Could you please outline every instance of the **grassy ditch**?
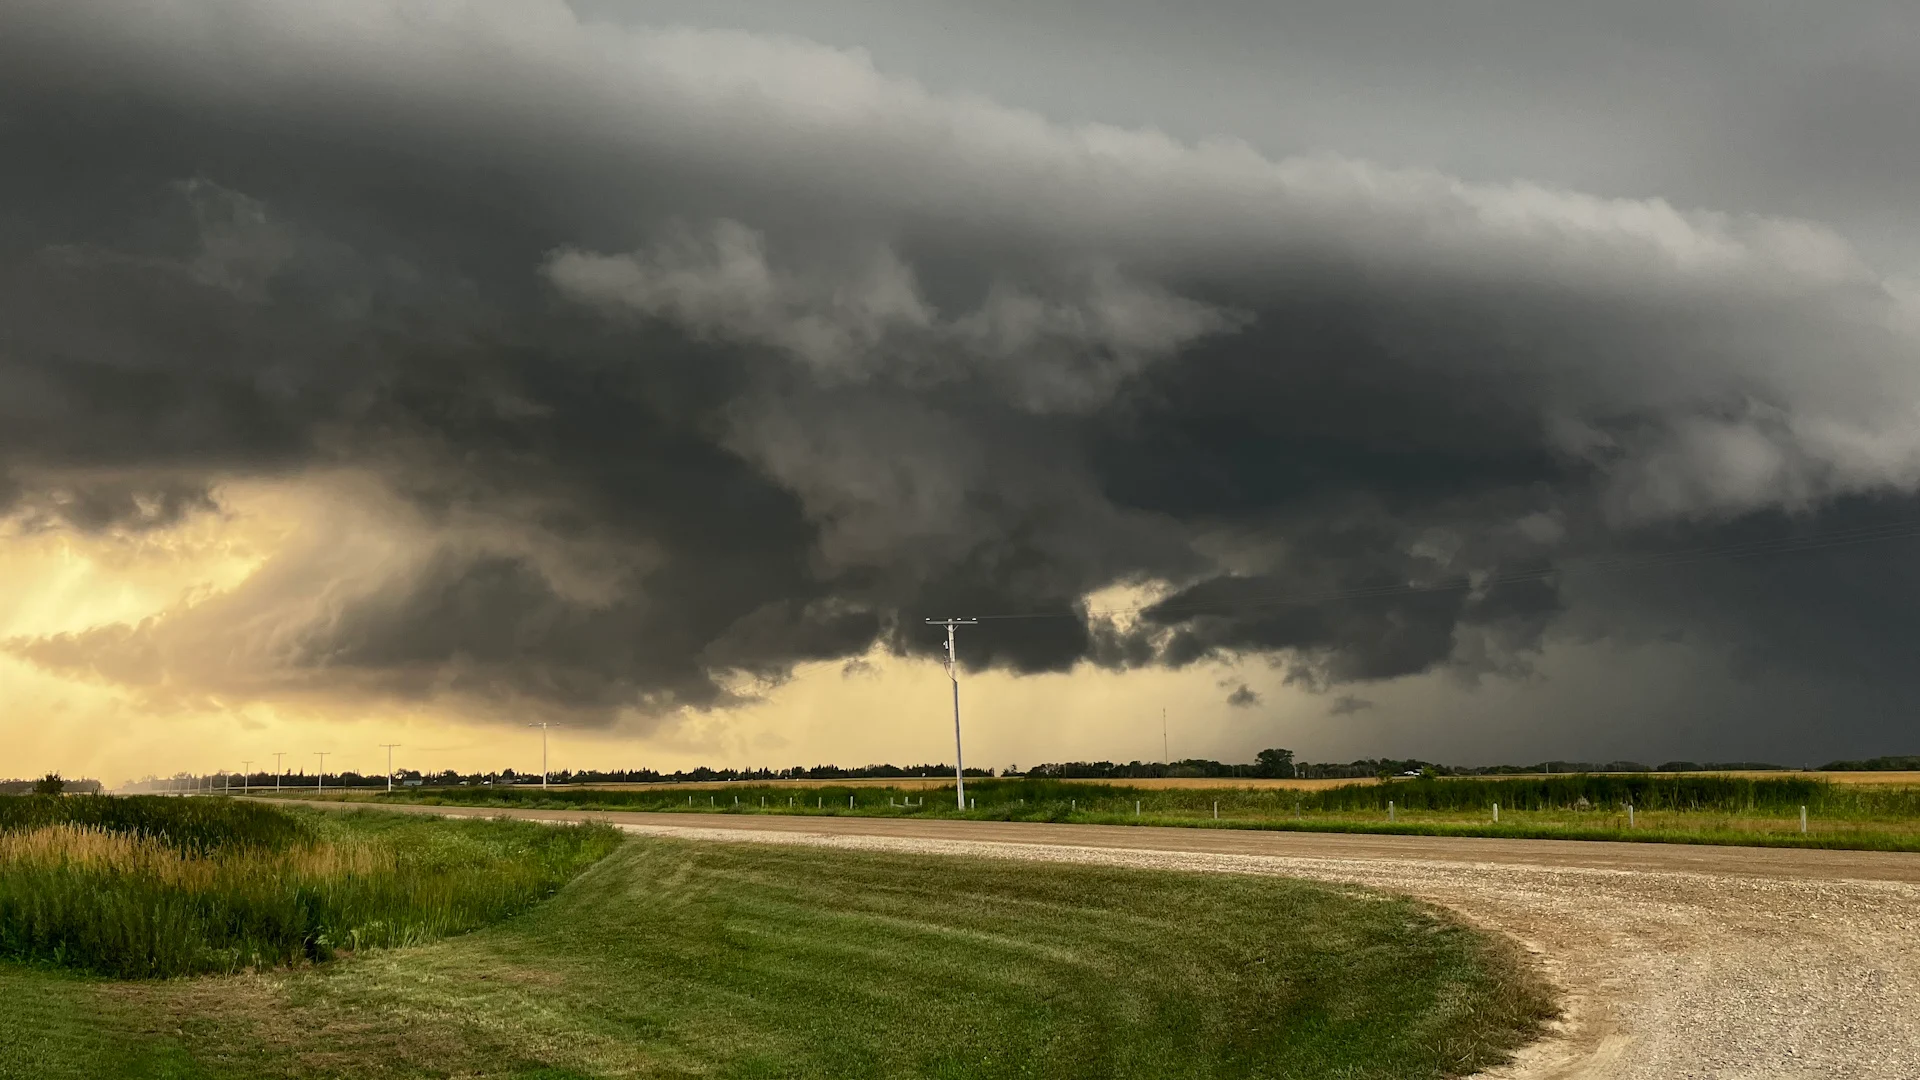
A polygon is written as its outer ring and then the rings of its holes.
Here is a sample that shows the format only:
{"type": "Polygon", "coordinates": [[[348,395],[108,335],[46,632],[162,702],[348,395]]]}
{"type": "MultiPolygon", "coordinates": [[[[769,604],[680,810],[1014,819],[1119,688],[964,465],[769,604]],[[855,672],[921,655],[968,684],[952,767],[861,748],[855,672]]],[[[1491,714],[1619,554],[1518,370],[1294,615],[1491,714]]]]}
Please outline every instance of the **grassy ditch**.
{"type": "Polygon", "coordinates": [[[0,1016],[0,1048],[13,1041],[34,1078],[138,1075],[120,1062],[144,1062],[172,1077],[393,1077],[478,1075],[565,1080],[588,1077],[979,1078],[1446,1078],[1474,1073],[1534,1037],[1554,1007],[1512,948],[1420,904],[1363,890],[1265,877],[635,837],[528,916],[418,949],[376,953],[326,968],[212,980],[89,984],[55,972],[0,967],[0,998],[63,996],[88,1023],[0,1016]]]}
{"type": "Polygon", "coordinates": [[[339,951],[415,944],[475,928],[529,907],[613,848],[620,836],[606,825],[551,827],[523,822],[422,820],[374,812],[333,815],[225,800],[87,796],[0,798],[0,958],[40,962],[126,978],[224,972],[325,960],[339,951]]]}
{"type": "Polygon", "coordinates": [[[442,788],[383,794],[341,792],[335,798],[402,801],[449,805],[703,813],[917,817],[1176,826],[1920,851],[1920,787],[1842,784],[1811,777],[1593,774],[1502,779],[1446,778],[1351,784],[1310,790],[1140,787],[1066,781],[1003,779],[968,782],[969,810],[955,808],[953,789],[739,784],[688,786],[663,785],[628,789],[442,788]],[[1806,832],[1800,831],[1802,806],[1808,809],[1806,832]]]}

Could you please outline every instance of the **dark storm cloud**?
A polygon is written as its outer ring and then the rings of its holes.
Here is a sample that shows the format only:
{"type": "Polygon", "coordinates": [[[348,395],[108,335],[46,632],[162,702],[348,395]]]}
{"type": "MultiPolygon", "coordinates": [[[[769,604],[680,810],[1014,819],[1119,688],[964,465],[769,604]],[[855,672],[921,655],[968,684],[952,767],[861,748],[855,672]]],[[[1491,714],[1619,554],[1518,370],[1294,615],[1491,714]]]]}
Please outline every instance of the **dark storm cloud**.
{"type": "Polygon", "coordinates": [[[1822,227],[1314,157],[1275,160],[1228,140],[1186,144],[1149,131],[1072,126],[877,73],[862,56],[780,38],[583,23],[559,3],[122,4],[103,1],[19,6],[4,16],[0,186],[0,499],[73,508],[64,520],[91,529],[176,520],[232,477],[371,475],[407,522],[408,553],[371,572],[313,544],[222,603],[123,628],[9,646],[43,664],[137,683],[190,667],[210,691],[260,693],[340,682],[377,694],[461,696],[601,716],[734,701],[736,676],[776,680],[797,663],[934,646],[927,616],[1035,612],[962,637],[962,661],[1029,672],[1270,657],[1314,689],[1448,668],[1465,676],[1523,672],[1551,629],[1576,614],[1553,577],[1486,587],[1487,576],[1792,520],[1818,523],[1840,500],[1899,499],[1920,484],[1920,307],[1822,227]],[[1087,610],[1088,594],[1121,585],[1164,595],[1136,617],[1087,610]],[[275,628],[258,642],[222,645],[232,625],[275,628]],[[273,599],[305,590],[333,598],[324,611],[273,599]]]}
{"type": "Polygon", "coordinates": [[[1337,716],[1353,715],[1373,708],[1373,702],[1358,697],[1349,693],[1335,698],[1333,704],[1328,710],[1330,715],[1337,716]]]}

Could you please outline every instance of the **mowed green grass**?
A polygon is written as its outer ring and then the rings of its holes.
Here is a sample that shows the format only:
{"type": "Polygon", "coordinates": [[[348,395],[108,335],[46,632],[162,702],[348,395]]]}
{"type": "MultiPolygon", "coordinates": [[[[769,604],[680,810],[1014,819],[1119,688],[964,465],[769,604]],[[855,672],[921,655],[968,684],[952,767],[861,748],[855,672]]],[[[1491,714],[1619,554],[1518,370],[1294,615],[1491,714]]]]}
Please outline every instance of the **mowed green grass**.
{"type": "Polygon", "coordinates": [[[1545,989],[1508,947],[1417,904],[1364,891],[1257,876],[1179,873],[765,845],[631,839],[534,911],[463,937],[265,974],[122,983],[0,964],[0,1000],[38,1005],[0,1010],[0,1077],[707,1077],[1440,1077],[1472,1073],[1530,1039],[1552,1009],[1545,989]]]}

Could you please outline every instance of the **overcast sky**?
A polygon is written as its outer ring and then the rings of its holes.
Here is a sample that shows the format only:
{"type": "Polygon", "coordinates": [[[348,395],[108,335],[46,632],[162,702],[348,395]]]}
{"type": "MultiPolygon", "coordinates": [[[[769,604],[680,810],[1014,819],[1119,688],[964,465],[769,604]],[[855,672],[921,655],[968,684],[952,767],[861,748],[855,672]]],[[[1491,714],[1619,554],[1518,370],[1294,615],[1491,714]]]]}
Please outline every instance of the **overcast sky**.
{"type": "Polygon", "coordinates": [[[1911,210],[1920,157],[1920,16],[1908,5],[1369,3],[948,3],[358,0],[337,4],[27,0],[0,18],[0,679],[14,700],[4,772],[200,770],[296,742],[353,756],[395,736],[457,764],[525,763],[527,719],[567,723],[575,765],[946,758],[934,615],[998,615],[961,636],[982,754],[992,763],[1155,756],[1164,706],[1189,753],[1236,758],[1278,744],[1310,757],[1812,759],[1908,750],[1920,691],[1910,614],[1920,600],[1920,229],[1911,210]]]}

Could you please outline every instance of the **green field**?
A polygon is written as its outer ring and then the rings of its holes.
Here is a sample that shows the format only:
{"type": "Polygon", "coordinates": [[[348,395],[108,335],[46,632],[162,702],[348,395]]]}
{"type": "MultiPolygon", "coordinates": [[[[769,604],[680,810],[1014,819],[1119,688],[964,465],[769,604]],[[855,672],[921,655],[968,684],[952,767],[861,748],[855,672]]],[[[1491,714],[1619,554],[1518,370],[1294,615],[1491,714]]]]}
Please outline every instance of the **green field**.
{"type": "Polygon", "coordinates": [[[218,799],[15,796],[0,798],[0,957],[125,977],[149,977],[239,970],[325,960],[339,952],[419,943],[483,926],[536,904],[619,844],[619,833],[605,825],[555,827],[508,821],[427,822],[374,811],[334,814],[218,799]]]}
{"type": "Polygon", "coordinates": [[[1545,990],[1506,947],[1409,900],[1281,879],[631,838],[540,907],[468,935],[314,965],[227,976],[123,982],[16,964],[0,964],[0,1077],[589,1077],[1437,1077],[1461,1075],[1497,1061],[1532,1036],[1551,1009],[1545,990]]]}
{"type": "Polygon", "coordinates": [[[694,786],[660,785],[623,789],[511,787],[419,789],[394,793],[332,792],[328,798],[463,806],[622,810],[679,813],[784,814],[1058,822],[1313,831],[1920,851],[1920,788],[1907,785],[1855,785],[1805,777],[1591,774],[1524,778],[1434,778],[1293,790],[1277,788],[1132,787],[1109,783],[1008,779],[968,781],[969,811],[956,809],[953,788],[826,785],[803,787],[744,783],[694,786]],[[1802,806],[1808,808],[1806,832],[1800,831],[1802,806]]]}

